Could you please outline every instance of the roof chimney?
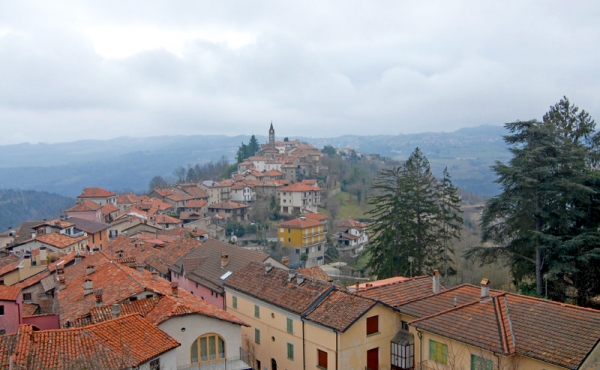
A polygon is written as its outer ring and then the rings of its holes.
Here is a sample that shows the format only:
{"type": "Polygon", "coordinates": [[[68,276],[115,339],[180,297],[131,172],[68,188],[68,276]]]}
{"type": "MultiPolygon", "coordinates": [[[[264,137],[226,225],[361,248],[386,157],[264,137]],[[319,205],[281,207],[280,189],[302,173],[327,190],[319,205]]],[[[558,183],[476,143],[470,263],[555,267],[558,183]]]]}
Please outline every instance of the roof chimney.
{"type": "Polygon", "coordinates": [[[112,318],[115,319],[119,317],[120,315],[120,305],[116,303],[115,302],[112,306],[111,313],[112,318]]]}
{"type": "Polygon", "coordinates": [[[440,275],[438,269],[434,270],[433,277],[432,289],[434,294],[438,294],[440,291],[440,275]]]}
{"type": "Polygon", "coordinates": [[[490,282],[487,278],[483,278],[481,281],[481,298],[487,298],[489,295],[489,288],[490,282]]]}
{"type": "Polygon", "coordinates": [[[152,281],[153,280],[157,280],[157,275],[159,274],[155,271],[151,272],[152,281]]]}
{"type": "Polygon", "coordinates": [[[296,270],[292,269],[289,269],[288,272],[288,281],[291,281],[294,277],[296,274],[296,270]]]}
{"type": "Polygon", "coordinates": [[[93,273],[94,271],[95,273],[95,267],[92,265],[88,265],[86,268],[86,275],[89,275],[93,273]]]}
{"type": "Polygon", "coordinates": [[[58,289],[61,290],[65,289],[66,287],[65,277],[64,274],[60,274],[59,276],[58,274],[58,289]]]}
{"type": "Polygon", "coordinates": [[[88,279],[86,279],[83,283],[84,295],[87,295],[92,293],[93,291],[93,284],[92,280],[88,279]]]}
{"type": "Polygon", "coordinates": [[[303,274],[297,274],[296,276],[297,284],[299,285],[303,283],[305,279],[303,274]]]}
{"type": "Polygon", "coordinates": [[[144,265],[141,263],[136,263],[135,265],[137,270],[141,272],[142,271],[144,270],[144,265]]]}
{"type": "Polygon", "coordinates": [[[178,296],[178,283],[176,282],[171,282],[171,285],[172,295],[176,297],[178,296]]]}
{"type": "Polygon", "coordinates": [[[265,269],[265,273],[269,273],[267,272],[271,271],[272,268],[271,263],[267,262],[265,264],[264,262],[265,269]]]}
{"type": "Polygon", "coordinates": [[[227,252],[222,252],[221,257],[221,268],[225,267],[229,262],[229,256],[227,252]]]}
{"type": "Polygon", "coordinates": [[[290,263],[289,257],[286,256],[282,257],[281,262],[281,263],[287,267],[289,267],[289,261],[290,263]]]}
{"type": "Polygon", "coordinates": [[[103,305],[103,298],[102,300],[103,293],[102,289],[98,289],[95,291],[96,307],[102,307],[103,305]]]}

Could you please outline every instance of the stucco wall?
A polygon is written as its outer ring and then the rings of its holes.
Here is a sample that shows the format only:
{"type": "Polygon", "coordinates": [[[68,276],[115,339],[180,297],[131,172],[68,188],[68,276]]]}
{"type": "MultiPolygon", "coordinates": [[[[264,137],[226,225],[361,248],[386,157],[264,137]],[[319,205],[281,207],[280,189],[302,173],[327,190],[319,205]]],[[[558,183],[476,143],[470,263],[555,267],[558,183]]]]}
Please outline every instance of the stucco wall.
{"type": "Polygon", "coordinates": [[[600,369],[600,342],[598,342],[594,349],[593,349],[584,362],[581,367],[582,370],[585,370],[600,369]]]}
{"type": "Polygon", "coordinates": [[[176,362],[177,366],[189,365],[191,362],[191,345],[197,338],[205,334],[215,333],[221,336],[225,342],[226,358],[239,357],[239,349],[242,345],[241,338],[241,326],[236,324],[200,315],[187,315],[172,318],[160,324],[159,328],[167,333],[182,345],[176,349],[176,362]],[[185,331],[181,330],[185,327],[185,331]]]}
{"type": "Polygon", "coordinates": [[[21,314],[20,310],[21,300],[21,294],[16,301],[4,301],[0,300],[0,305],[4,306],[4,315],[0,315],[0,330],[5,330],[5,334],[16,333],[20,322],[21,314]]]}
{"type": "Polygon", "coordinates": [[[222,309],[224,308],[224,298],[219,294],[215,294],[209,289],[186,278],[182,275],[176,275],[171,271],[171,281],[178,282],[179,286],[184,289],[191,293],[200,297],[204,300],[222,309]]]}
{"type": "MultiPolygon", "coordinates": [[[[160,370],[177,370],[176,357],[176,349],[173,349],[159,356],[160,360],[160,370]]],[[[137,369],[142,370],[150,370],[150,362],[156,358],[151,359],[151,360],[144,363],[140,365],[137,369]]]]}

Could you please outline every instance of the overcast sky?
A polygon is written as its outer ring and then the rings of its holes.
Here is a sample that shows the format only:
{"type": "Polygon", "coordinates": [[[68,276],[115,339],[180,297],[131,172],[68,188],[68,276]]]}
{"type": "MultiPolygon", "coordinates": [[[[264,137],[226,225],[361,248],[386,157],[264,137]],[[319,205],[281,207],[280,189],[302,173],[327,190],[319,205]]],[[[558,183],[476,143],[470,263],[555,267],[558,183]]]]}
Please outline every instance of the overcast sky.
{"type": "Polygon", "coordinates": [[[600,2],[528,1],[243,1],[25,1],[0,0],[0,145],[27,142],[54,142],[134,136],[217,134],[266,134],[272,119],[278,137],[293,136],[331,137],[346,134],[371,135],[457,130],[457,128],[538,118],[564,95],[600,121],[600,21],[600,2]]]}

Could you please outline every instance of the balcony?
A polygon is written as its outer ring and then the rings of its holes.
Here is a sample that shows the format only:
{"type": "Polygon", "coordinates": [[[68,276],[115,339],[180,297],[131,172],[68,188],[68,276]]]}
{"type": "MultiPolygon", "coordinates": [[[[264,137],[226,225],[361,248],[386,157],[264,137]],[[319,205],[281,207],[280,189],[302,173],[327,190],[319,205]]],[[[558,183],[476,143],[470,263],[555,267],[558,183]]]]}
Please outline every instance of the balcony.
{"type": "Polygon", "coordinates": [[[250,355],[242,350],[243,354],[240,356],[225,359],[226,360],[201,364],[178,366],[176,370],[252,370],[252,366],[248,365],[251,361],[250,355]]]}

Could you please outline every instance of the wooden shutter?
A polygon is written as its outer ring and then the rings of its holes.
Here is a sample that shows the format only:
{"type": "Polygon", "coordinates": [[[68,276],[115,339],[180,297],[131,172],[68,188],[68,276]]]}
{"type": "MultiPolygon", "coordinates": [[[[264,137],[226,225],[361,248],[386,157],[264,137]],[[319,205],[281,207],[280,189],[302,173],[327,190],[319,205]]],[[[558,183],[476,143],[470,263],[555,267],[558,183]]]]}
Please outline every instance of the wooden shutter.
{"type": "Polygon", "coordinates": [[[327,369],[327,365],[328,361],[327,356],[327,352],[319,350],[318,351],[318,366],[324,369],[327,369]]]}
{"type": "Polygon", "coordinates": [[[378,332],[379,331],[378,326],[378,316],[367,317],[367,335],[373,334],[378,332]]]}

